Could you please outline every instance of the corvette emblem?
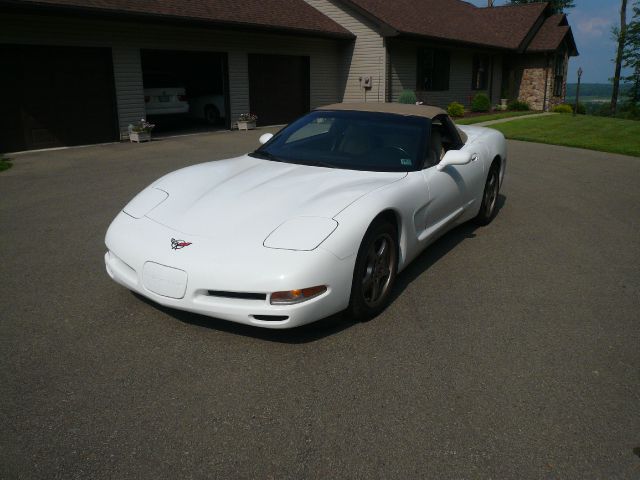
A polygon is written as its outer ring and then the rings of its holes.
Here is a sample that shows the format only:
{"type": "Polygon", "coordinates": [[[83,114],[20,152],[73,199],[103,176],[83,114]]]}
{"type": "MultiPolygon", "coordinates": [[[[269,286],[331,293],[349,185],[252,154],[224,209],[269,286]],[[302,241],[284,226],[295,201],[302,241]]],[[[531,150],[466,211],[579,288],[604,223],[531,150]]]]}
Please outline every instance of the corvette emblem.
{"type": "Polygon", "coordinates": [[[171,247],[174,251],[175,250],[181,249],[188,246],[192,244],[191,242],[187,242],[183,240],[177,240],[173,238],[171,240],[171,247]]]}

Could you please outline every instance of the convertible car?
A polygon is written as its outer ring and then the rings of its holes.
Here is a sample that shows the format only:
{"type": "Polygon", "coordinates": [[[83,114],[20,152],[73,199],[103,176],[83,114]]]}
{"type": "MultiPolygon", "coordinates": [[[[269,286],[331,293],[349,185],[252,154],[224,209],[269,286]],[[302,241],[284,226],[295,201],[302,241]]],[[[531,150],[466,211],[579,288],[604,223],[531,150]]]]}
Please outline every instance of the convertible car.
{"type": "Polygon", "coordinates": [[[263,144],[253,152],[239,157],[195,165],[170,173],[151,184],[128,203],[111,224],[106,235],[106,270],[114,281],[162,305],[240,323],[270,328],[288,328],[306,324],[344,310],[355,319],[366,320],[376,316],[389,304],[396,275],[434,240],[456,225],[472,220],[484,226],[493,219],[507,159],[505,138],[498,131],[477,127],[457,127],[442,109],[419,105],[366,103],[329,105],[312,111],[274,134],[263,134],[259,141],[263,144]]]}

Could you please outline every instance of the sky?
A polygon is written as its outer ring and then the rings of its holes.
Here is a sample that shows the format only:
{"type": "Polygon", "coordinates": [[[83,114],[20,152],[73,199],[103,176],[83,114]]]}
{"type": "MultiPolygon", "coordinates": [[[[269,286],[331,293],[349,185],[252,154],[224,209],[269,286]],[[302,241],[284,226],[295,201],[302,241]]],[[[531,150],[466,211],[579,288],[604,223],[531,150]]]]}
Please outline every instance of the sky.
{"type": "MultiPolygon", "coordinates": [[[[577,71],[580,66],[583,70],[582,82],[589,83],[609,83],[609,79],[613,77],[614,65],[612,60],[615,56],[617,46],[611,35],[611,27],[619,23],[620,0],[574,0],[576,7],[566,11],[580,55],[570,59],[568,81],[574,84],[577,80],[577,71]]],[[[487,0],[466,0],[478,6],[487,6],[487,0]]],[[[627,9],[627,19],[629,20],[632,14],[631,7],[633,0],[628,0],[629,5],[627,9]]],[[[495,4],[500,6],[509,2],[505,0],[496,0],[495,4]]]]}

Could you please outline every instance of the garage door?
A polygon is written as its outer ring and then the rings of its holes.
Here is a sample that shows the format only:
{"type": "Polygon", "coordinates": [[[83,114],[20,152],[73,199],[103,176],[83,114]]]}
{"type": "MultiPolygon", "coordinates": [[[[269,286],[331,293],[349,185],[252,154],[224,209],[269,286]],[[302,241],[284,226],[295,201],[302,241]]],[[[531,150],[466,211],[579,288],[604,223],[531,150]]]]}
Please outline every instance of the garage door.
{"type": "Polygon", "coordinates": [[[5,92],[3,99],[3,113],[0,117],[0,150],[4,152],[114,141],[118,138],[111,50],[98,48],[61,47],[0,45],[3,73],[0,77],[0,91],[5,92]]]}
{"type": "Polygon", "coordinates": [[[249,79],[250,107],[251,113],[258,115],[258,125],[270,125],[287,123],[309,111],[309,56],[268,55],[250,54],[249,59],[249,79]]]}

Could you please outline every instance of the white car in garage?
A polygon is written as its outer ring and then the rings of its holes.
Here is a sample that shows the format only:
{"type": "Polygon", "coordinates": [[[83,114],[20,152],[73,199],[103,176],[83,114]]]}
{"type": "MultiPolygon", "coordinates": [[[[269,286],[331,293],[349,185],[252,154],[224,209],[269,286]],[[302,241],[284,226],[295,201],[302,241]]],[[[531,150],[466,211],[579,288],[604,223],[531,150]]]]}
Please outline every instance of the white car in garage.
{"type": "Polygon", "coordinates": [[[153,74],[151,75],[146,75],[144,81],[144,92],[145,110],[147,116],[154,115],[185,114],[189,112],[189,104],[185,88],[179,81],[168,75],[153,74]]]}
{"type": "Polygon", "coordinates": [[[226,118],[225,109],[225,103],[224,96],[220,94],[207,94],[203,95],[199,95],[189,99],[190,109],[190,114],[195,117],[203,120],[212,125],[219,125],[226,118]]]}
{"type": "Polygon", "coordinates": [[[234,158],[195,165],[170,173],[151,184],[125,206],[107,230],[105,262],[108,274],[120,284],[162,305],[231,321],[268,328],[292,328],[346,310],[356,319],[365,320],[376,316],[389,304],[396,275],[433,241],[453,227],[470,220],[486,226],[494,217],[507,160],[506,141],[497,130],[470,126],[456,127],[444,110],[416,105],[366,103],[329,105],[305,115],[275,134],[261,137],[262,146],[251,153],[234,158]]]}

